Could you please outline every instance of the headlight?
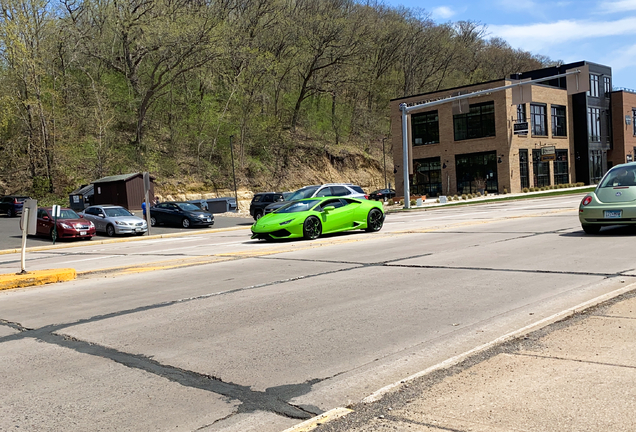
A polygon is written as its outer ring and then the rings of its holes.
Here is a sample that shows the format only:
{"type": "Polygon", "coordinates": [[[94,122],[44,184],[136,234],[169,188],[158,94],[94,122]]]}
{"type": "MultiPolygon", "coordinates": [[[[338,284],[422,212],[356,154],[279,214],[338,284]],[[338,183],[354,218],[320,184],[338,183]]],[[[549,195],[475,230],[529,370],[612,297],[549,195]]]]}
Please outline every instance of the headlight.
{"type": "Polygon", "coordinates": [[[60,225],[62,228],[69,229],[73,229],[75,228],[65,223],[61,222],[60,221],[60,225]]]}
{"type": "Polygon", "coordinates": [[[207,217],[205,214],[199,214],[198,217],[199,218],[203,219],[207,217]]]}
{"type": "Polygon", "coordinates": [[[123,226],[127,226],[129,224],[123,221],[115,220],[115,224],[123,226]]]}
{"type": "Polygon", "coordinates": [[[92,229],[93,228],[95,227],[93,222],[91,221],[89,221],[89,225],[92,229]]]}
{"type": "Polygon", "coordinates": [[[292,219],[285,221],[279,224],[282,225],[280,226],[286,225],[292,222],[295,219],[292,219]]]}

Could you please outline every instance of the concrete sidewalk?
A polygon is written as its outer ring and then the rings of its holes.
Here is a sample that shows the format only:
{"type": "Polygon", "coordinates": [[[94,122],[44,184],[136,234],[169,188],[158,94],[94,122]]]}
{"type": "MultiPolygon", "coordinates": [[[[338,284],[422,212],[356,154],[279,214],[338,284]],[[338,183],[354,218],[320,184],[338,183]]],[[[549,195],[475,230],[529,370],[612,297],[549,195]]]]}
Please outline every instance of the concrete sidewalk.
{"type": "Polygon", "coordinates": [[[356,404],[350,407],[353,411],[343,417],[300,430],[363,432],[414,431],[438,432],[581,431],[609,432],[618,431],[636,431],[636,292],[632,289],[621,296],[473,356],[458,364],[397,385],[393,390],[374,402],[356,404]]]}

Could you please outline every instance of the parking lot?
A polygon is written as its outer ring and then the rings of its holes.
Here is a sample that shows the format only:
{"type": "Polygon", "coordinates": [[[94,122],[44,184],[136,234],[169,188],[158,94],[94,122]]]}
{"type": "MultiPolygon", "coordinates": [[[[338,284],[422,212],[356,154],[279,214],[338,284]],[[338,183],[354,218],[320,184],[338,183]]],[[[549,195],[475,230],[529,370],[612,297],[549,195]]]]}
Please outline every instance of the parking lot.
{"type": "MultiPolygon", "coordinates": [[[[151,235],[182,232],[201,231],[208,231],[220,228],[225,228],[237,226],[250,226],[255,221],[250,217],[238,217],[238,215],[225,216],[221,215],[215,215],[215,222],[212,228],[184,228],[163,226],[151,227],[150,231],[151,235]]],[[[20,217],[8,218],[3,215],[0,218],[0,250],[9,249],[13,249],[21,247],[22,232],[20,229],[20,217]]],[[[29,236],[27,242],[27,247],[40,246],[51,244],[52,240],[49,238],[29,236]]],[[[106,234],[102,233],[98,233],[94,238],[107,238],[106,234]]],[[[76,240],[57,240],[63,242],[78,241],[76,240]]]]}

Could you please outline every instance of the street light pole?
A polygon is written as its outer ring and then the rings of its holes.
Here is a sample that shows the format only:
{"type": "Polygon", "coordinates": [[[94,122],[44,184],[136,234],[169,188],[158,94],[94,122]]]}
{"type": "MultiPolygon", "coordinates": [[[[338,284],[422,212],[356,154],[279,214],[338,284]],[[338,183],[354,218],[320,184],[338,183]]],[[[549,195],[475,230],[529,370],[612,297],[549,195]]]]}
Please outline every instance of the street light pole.
{"type": "Polygon", "coordinates": [[[235,196],[236,205],[237,211],[239,210],[238,201],[237,190],[235,172],[234,164],[233,147],[232,143],[233,135],[230,135],[230,146],[231,150],[232,168],[234,186],[235,196]]]}
{"type": "Polygon", "coordinates": [[[385,136],[382,140],[383,153],[384,165],[384,170],[385,184],[385,188],[388,189],[387,177],[386,166],[386,162],[385,143],[386,138],[385,136]]]}

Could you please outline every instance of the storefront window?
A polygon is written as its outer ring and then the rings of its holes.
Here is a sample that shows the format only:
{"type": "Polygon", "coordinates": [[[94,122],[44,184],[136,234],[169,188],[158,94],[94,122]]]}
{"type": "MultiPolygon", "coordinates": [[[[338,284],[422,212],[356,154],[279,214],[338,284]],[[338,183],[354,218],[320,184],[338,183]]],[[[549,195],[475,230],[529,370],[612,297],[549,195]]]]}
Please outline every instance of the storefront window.
{"type": "Polygon", "coordinates": [[[568,150],[556,150],[556,159],[554,162],[554,185],[563,184],[569,184],[568,165],[568,150]]]}
{"type": "Polygon", "coordinates": [[[421,159],[417,159],[413,161],[414,174],[411,181],[410,190],[415,195],[425,195],[429,197],[435,197],[442,194],[442,186],[441,165],[439,156],[433,158],[421,159]]]}
{"type": "Polygon", "coordinates": [[[534,187],[542,187],[550,185],[550,167],[549,162],[541,162],[541,149],[533,149],[532,154],[533,160],[534,182],[534,187]]]}

